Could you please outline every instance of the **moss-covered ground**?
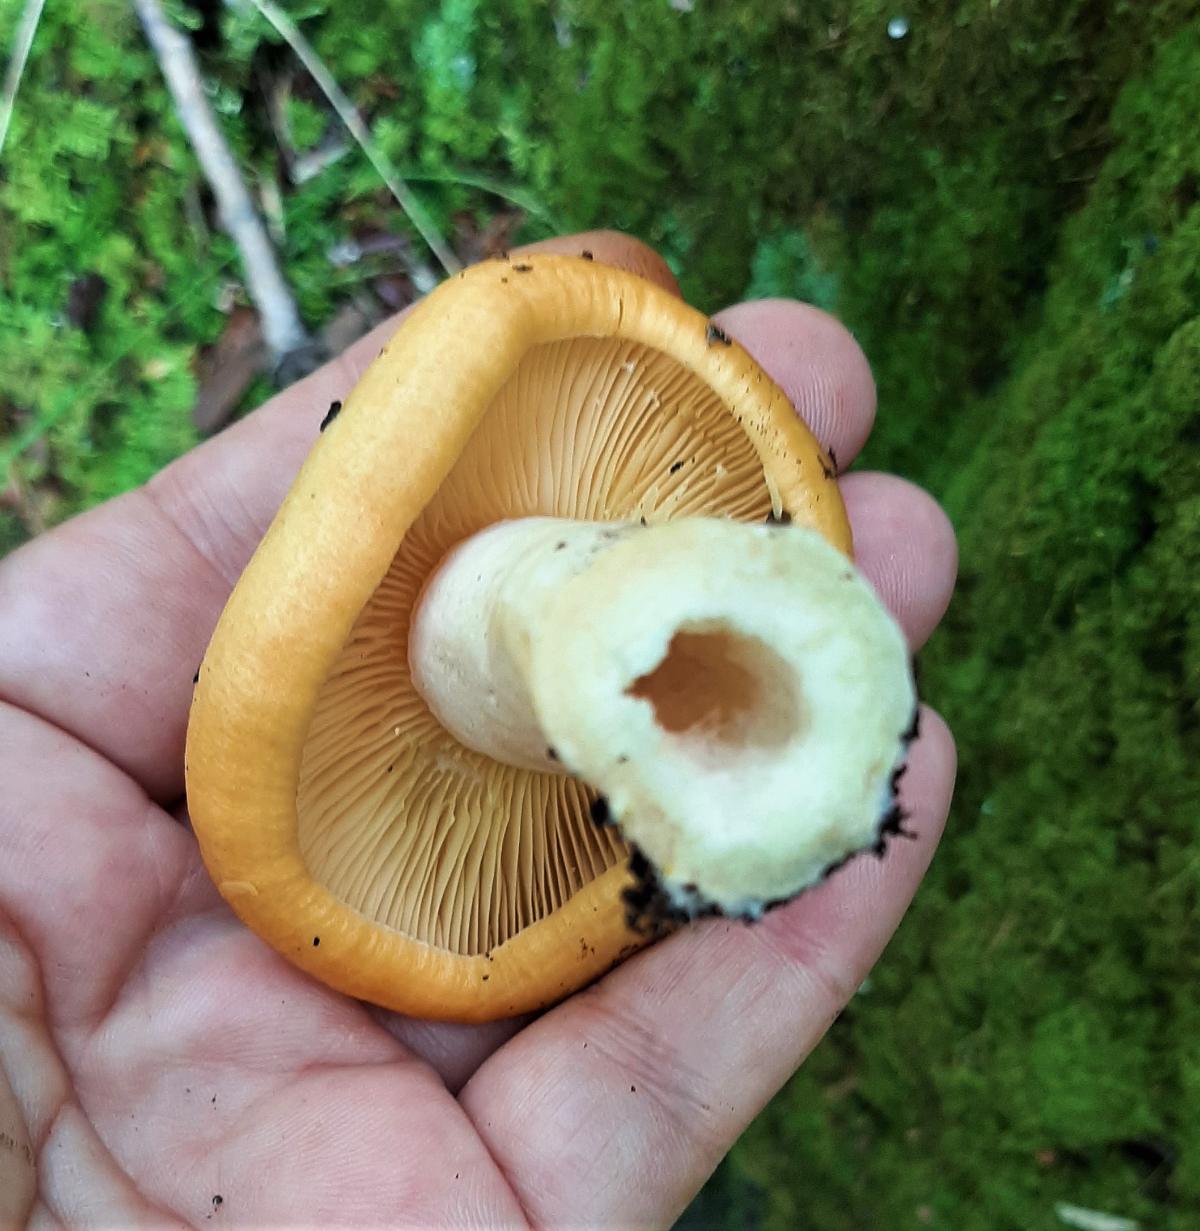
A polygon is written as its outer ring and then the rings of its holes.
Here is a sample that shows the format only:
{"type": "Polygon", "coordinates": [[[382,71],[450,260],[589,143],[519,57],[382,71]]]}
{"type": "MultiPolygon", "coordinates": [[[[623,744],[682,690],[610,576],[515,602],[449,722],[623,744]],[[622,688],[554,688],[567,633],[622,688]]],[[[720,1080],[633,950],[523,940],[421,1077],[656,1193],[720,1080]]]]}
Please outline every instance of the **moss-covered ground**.
{"type": "MultiPolygon", "coordinates": [[[[950,833],[919,901],[881,965],[806,1068],[753,1125],[685,1220],[694,1227],[1022,1229],[1057,1226],[1057,1201],[1119,1214],[1159,1231],[1200,1227],[1200,49],[1198,0],[833,0],[616,4],[591,0],[397,0],[372,12],[310,0],[292,11],[447,234],[475,233],[511,204],[467,181],[482,178],[529,206],[522,236],[592,225],[624,226],[663,248],[695,303],[708,309],[745,294],[795,294],[838,312],[856,331],[878,373],[881,425],[865,459],[925,483],[945,502],[962,536],[963,582],[945,627],[923,656],[923,689],[959,732],[962,772],[950,833]]],[[[127,4],[113,0],[67,0],[47,6],[0,166],[0,550],[42,525],[139,481],[192,442],[197,357],[221,334],[238,269],[127,4]]],[[[346,239],[405,229],[365,159],[353,150],[298,186],[283,177],[264,86],[291,75],[291,57],[250,9],[173,6],[195,31],[220,115],[255,186],[282,185],[275,217],[286,272],[314,329],[351,298],[380,295],[386,257],[335,265],[328,254],[346,239]]],[[[317,147],[337,130],[311,83],[296,73],[283,105],[295,149],[317,147]]],[[[21,4],[0,0],[0,47],[9,47],[21,4]]]]}

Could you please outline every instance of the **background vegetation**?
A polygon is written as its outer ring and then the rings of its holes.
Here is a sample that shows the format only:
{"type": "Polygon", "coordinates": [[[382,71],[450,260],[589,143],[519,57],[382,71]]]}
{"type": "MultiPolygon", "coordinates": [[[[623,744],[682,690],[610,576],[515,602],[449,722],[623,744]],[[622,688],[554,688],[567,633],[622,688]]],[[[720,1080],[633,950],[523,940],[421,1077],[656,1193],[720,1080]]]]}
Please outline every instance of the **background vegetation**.
{"type": "MultiPolygon", "coordinates": [[[[520,238],[598,224],[628,228],[667,252],[693,302],[709,310],[745,294],[796,294],[837,312],[856,330],[878,374],[881,425],[866,460],[927,484],[947,505],[962,537],[964,578],[946,627],[924,657],[924,691],[958,729],[963,770],[949,837],[918,903],[882,964],[810,1064],[751,1129],[684,1221],[694,1227],[1026,1229],[1061,1225],[1061,1201],[1176,1231],[1200,1225],[1200,474],[1200,4],[1195,0],[740,0],[604,0],[393,0],[370,7],[310,0],[290,10],[364,114],[387,156],[413,176],[438,224],[468,255],[517,227],[520,238]],[[533,209],[462,182],[485,177],[533,209]]],[[[58,518],[140,481],[193,441],[199,365],[236,313],[238,269],[129,7],[119,0],[59,0],[44,14],[0,168],[0,551],[58,518]]],[[[193,29],[225,128],[272,216],[287,273],[313,330],[352,303],[368,316],[405,297],[405,223],[354,148],[300,184],[286,174],[296,158],[339,139],[319,93],[251,8],[173,8],[193,29]]],[[[9,47],[21,4],[0,0],[0,47],[9,47]]]]}

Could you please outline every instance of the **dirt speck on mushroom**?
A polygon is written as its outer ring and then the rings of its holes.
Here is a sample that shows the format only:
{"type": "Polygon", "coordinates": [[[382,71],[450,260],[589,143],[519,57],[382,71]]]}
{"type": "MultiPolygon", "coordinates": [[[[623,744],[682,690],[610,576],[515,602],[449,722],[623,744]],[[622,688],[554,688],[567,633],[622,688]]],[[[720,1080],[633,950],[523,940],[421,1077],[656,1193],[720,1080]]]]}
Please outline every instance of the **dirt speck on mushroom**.
{"type": "Polygon", "coordinates": [[[319,431],[323,433],[329,425],[338,415],[342,407],[342,402],[339,400],[333,400],[330,405],[319,426],[319,431]]]}

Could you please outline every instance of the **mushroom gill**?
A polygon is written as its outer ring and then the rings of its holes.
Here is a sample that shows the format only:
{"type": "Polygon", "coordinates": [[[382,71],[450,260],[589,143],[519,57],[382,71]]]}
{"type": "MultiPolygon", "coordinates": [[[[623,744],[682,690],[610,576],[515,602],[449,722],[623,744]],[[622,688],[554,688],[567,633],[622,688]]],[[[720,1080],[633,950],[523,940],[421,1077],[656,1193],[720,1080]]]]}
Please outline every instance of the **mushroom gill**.
{"type": "MultiPolygon", "coordinates": [[[[465,955],[486,953],[551,912],[628,854],[614,830],[592,823],[593,791],[556,770],[503,763],[459,743],[437,720],[415,687],[406,654],[411,622],[425,583],[456,546],[497,522],[532,517],[641,524],[704,514],[761,523],[773,507],[760,458],[733,413],[701,379],[662,352],[627,340],[581,337],[531,347],[496,396],[438,491],[411,527],[322,685],[302,752],[297,804],[300,852],[312,877],[365,918],[442,949],[465,955]]],[[[665,727],[689,721],[676,706],[707,703],[673,681],[672,672],[699,656],[718,670],[717,722],[737,723],[737,690],[771,684],[762,649],[722,639],[720,631],[681,632],[663,664],[633,687],[655,703],[665,727]]]]}

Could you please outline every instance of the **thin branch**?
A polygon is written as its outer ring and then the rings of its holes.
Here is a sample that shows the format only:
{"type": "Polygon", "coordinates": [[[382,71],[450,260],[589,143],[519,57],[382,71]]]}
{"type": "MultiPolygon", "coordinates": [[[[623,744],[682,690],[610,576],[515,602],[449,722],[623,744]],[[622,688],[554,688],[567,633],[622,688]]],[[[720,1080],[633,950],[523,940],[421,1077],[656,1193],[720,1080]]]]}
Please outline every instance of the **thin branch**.
{"type": "Polygon", "coordinates": [[[264,336],[276,361],[310,344],[295,302],[276,260],[273,246],[238,170],[235,159],[217,123],[202,82],[190,40],[169,22],[156,0],[132,0],[176,104],[177,111],[217,201],[222,222],[240,252],[248,291],[260,314],[264,336]]]}
{"type": "Polygon", "coordinates": [[[375,141],[354,104],[344,92],[314,49],[288,15],[269,0],[248,0],[286,42],[325,95],[339,117],[423,240],[449,276],[461,270],[461,264],[436,229],[420,203],[375,141]]]}
{"type": "Polygon", "coordinates": [[[44,6],[44,0],[27,0],[16,33],[13,51],[5,77],[3,94],[0,98],[0,153],[2,153],[14,108],[16,97],[44,6]]]}

